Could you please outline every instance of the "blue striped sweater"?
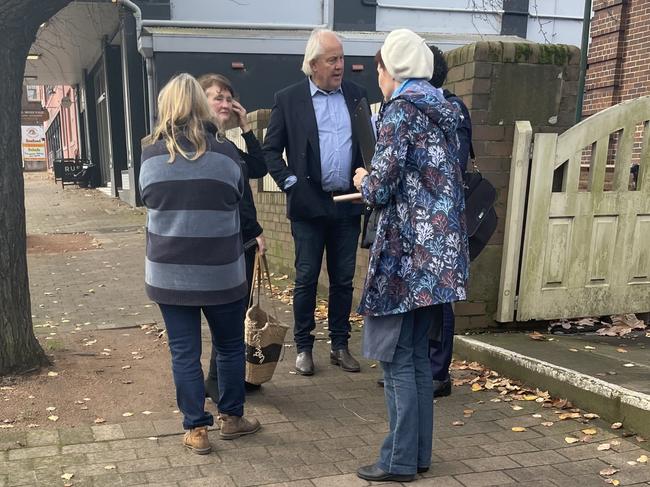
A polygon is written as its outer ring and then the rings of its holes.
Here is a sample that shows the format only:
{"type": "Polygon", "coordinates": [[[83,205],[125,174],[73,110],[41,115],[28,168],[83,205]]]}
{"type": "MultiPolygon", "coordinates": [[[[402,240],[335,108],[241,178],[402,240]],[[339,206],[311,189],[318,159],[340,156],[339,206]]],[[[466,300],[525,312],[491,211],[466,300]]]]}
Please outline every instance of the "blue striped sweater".
{"type": "Polygon", "coordinates": [[[233,302],[247,296],[247,286],[238,205],[243,193],[243,180],[239,157],[232,144],[218,142],[212,134],[206,132],[207,152],[193,162],[177,155],[173,163],[168,162],[169,154],[162,140],[143,148],[139,182],[143,202],[147,209],[145,279],[146,291],[152,301],[164,304],[192,306],[218,305],[233,302]]]}

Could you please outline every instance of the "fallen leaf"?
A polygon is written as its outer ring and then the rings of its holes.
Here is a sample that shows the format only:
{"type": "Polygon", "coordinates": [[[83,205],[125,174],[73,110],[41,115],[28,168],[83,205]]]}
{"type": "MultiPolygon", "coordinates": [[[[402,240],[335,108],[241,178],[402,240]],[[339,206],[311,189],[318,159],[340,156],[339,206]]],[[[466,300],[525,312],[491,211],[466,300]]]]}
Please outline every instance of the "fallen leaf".
{"type": "Polygon", "coordinates": [[[0,429],[7,429],[14,428],[14,425],[12,424],[0,424],[0,429]]]}
{"type": "Polygon", "coordinates": [[[515,412],[516,411],[523,410],[523,407],[516,405],[512,406],[512,408],[515,412]]]}
{"type": "Polygon", "coordinates": [[[56,407],[50,406],[51,407],[47,407],[46,410],[47,411],[51,411],[49,412],[56,410],[56,407]]]}
{"type": "Polygon", "coordinates": [[[611,444],[609,443],[602,443],[604,444],[600,444],[597,448],[598,451],[606,451],[611,449],[611,444]]]}
{"type": "Polygon", "coordinates": [[[551,421],[547,422],[542,422],[541,425],[546,427],[550,427],[554,425],[554,422],[550,422],[551,421]]]}
{"type": "Polygon", "coordinates": [[[471,389],[473,392],[477,392],[483,390],[483,387],[479,384],[477,383],[473,383],[471,389]]]}
{"type": "Polygon", "coordinates": [[[620,353],[628,353],[628,350],[622,348],[618,348],[616,351],[620,353]]]}
{"type": "Polygon", "coordinates": [[[570,348],[569,351],[573,352],[577,352],[580,351],[574,348],[570,348]]]}
{"type": "Polygon", "coordinates": [[[94,420],[94,423],[99,424],[104,423],[107,421],[103,418],[99,417],[94,420]]]}
{"type": "Polygon", "coordinates": [[[462,421],[455,421],[451,423],[453,424],[451,425],[456,426],[463,426],[465,423],[462,421]]]}
{"type": "Polygon", "coordinates": [[[531,333],[527,336],[533,340],[542,341],[546,340],[545,339],[544,335],[536,331],[535,331],[531,333]]]}
{"type": "Polygon", "coordinates": [[[463,412],[465,416],[471,416],[475,411],[471,409],[465,409],[463,412]]]}
{"type": "Polygon", "coordinates": [[[580,413],[561,413],[563,414],[559,414],[558,419],[562,420],[573,419],[577,419],[581,417],[580,413]]]}
{"type": "Polygon", "coordinates": [[[75,475],[70,473],[69,473],[65,473],[61,475],[61,478],[65,480],[69,480],[75,475]]]}
{"type": "Polygon", "coordinates": [[[626,463],[630,466],[636,466],[637,464],[637,462],[635,461],[627,461],[626,463]]]}
{"type": "Polygon", "coordinates": [[[48,372],[47,376],[50,377],[57,377],[59,375],[58,372],[51,371],[49,372],[48,372]]]}
{"type": "Polygon", "coordinates": [[[378,364],[374,363],[370,365],[370,368],[375,368],[378,366],[376,365],[378,364]]]}
{"type": "Polygon", "coordinates": [[[533,414],[532,417],[538,419],[542,418],[542,415],[540,414],[533,414]]]}
{"type": "Polygon", "coordinates": [[[640,443],[646,442],[646,439],[644,437],[640,436],[637,436],[636,435],[635,440],[640,443]]]}
{"type": "Polygon", "coordinates": [[[578,442],[581,441],[577,438],[573,437],[565,437],[565,442],[569,444],[573,444],[578,442]]]}
{"type": "Polygon", "coordinates": [[[587,413],[583,415],[583,417],[589,420],[594,419],[596,419],[600,417],[598,414],[592,413],[587,413]]]}
{"type": "Polygon", "coordinates": [[[514,432],[525,432],[526,430],[526,428],[524,427],[513,427],[510,429],[514,432]]]}
{"type": "Polygon", "coordinates": [[[616,473],[620,470],[612,466],[610,466],[610,467],[603,469],[599,472],[599,475],[604,476],[610,476],[615,474],[616,473]]]}
{"type": "Polygon", "coordinates": [[[124,417],[128,417],[133,416],[133,413],[131,412],[126,412],[121,415],[124,417]]]}
{"type": "Polygon", "coordinates": [[[635,367],[635,364],[631,363],[627,363],[622,365],[624,366],[622,367],[632,368],[630,367],[635,367]]]}
{"type": "Polygon", "coordinates": [[[595,350],[596,348],[592,346],[587,346],[589,345],[583,347],[587,350],[595,350]]]}
{"type": "Polygon", "coordinates": [[[146,410],[148,411],[142,411],[142,414],[145,415],[151,415],[152,413],[153,412],[146,410]]]}
{"type": "Polygon", "coordinates": [[[538,396],[534,395],[526,395],[522,398],[526,401],[534,401],[538,399],[538,396]]]}
{"type": "Polygon", "coordinates": [[[116,469],[116,465],[107,465],[103,467],[107,470],[112,470],[116,469]]]}
{"type": "Polygon", "coordinates": [[[641,455],[638,459],[637,457],[637,462],[642,463],[647,463],[648,461],[648,456],[646,455],[641,455]]]}
{"type": "Polygon", "coordinates": [[[146,439],[153,441],[157,440],[159,438],[155,437],[149,437],[146,439]]]}
{"type": "Polygon", "coordinates": [[[591,429],[586,429],[582,430],[582,433],[586,435],[595,435],[597,434],[597,430],[593,428],[589,428],[591,429]]]}
{"type": "Polygon", "coordinates": [[[131,366],[129,365],[125,365],[121,367],[122,370],[126,370],[131,368],[131,366]]]}
{"type": "Polygon", "coordinates": [[[615,429],[615,430],[619,429],[624,425],[620,422],[616,422],[611,425],[611,429],[615,429]]]}
{"type": "Polygon", "coordinates": [[[49,415],[47,419],[54,422],[58,421],[59,417],[55,415],[51,415],[50,417],[49,415]]]}
{"type": "Polygon", "coordinates": [[[615,486],[619,486],[620,485],[620,481],[615,479],[606,479],[605,482],[615,486]]]}

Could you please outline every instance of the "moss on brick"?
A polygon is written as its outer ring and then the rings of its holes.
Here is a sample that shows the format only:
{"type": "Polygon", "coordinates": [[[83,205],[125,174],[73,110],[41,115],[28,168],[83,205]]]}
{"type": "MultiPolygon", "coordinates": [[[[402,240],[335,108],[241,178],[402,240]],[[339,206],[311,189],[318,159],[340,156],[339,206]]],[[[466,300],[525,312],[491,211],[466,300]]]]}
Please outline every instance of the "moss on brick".
{"type": "Polygon", "coordinates": [[[539,44],[539,64],[547,64],[564,65],[568,64],[569,59],[569,55],[567,47],[563,45],[553,45],[539,44]]]}
{"type": "Polygon", "coordinates": [[[515,46],[515,62],[521,62],[526,63],[530,61],[533,51],[530,45],[525,43],[516,43],[515,46]]]}

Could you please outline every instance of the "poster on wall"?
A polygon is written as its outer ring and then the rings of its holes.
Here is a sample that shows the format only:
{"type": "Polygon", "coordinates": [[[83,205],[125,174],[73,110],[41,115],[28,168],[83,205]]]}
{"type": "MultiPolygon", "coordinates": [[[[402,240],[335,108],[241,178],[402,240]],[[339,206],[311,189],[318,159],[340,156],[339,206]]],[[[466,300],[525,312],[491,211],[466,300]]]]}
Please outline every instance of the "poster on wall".
{"type": "Polygon", "coordinates": [[[45,135],[43,127],[39,125],[21,126],[22,134],[22,150],[23,168],[30,170],[46,169],[46,156],[45,139],[45,135]]]}

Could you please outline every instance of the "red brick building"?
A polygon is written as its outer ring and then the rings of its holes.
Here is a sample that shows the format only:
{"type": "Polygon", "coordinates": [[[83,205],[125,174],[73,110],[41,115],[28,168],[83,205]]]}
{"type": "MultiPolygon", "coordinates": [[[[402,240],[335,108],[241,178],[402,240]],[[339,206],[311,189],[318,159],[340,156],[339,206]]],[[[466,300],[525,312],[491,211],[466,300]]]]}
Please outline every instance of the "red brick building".
{"type": "Polygon", "coordinates": [[[44,124],[48,164],[48,168],[52,167],[55,158],[71,158],[80,157],[82,153],[79,118],[79,111],[77,105],[77,94],[74,87],[65,85],[51,86],[41,86],[41,99],[44,107],[49,113],[49,119],[44,124]]]}
{"type": "Polygon", "coordinates": [[[583,118],[601,110],[627,100],[650,94],[650,0],[593,0],[593,17],[591,23],[591,42],[588,53],[588,61],[583,108],[583,118]]]}

